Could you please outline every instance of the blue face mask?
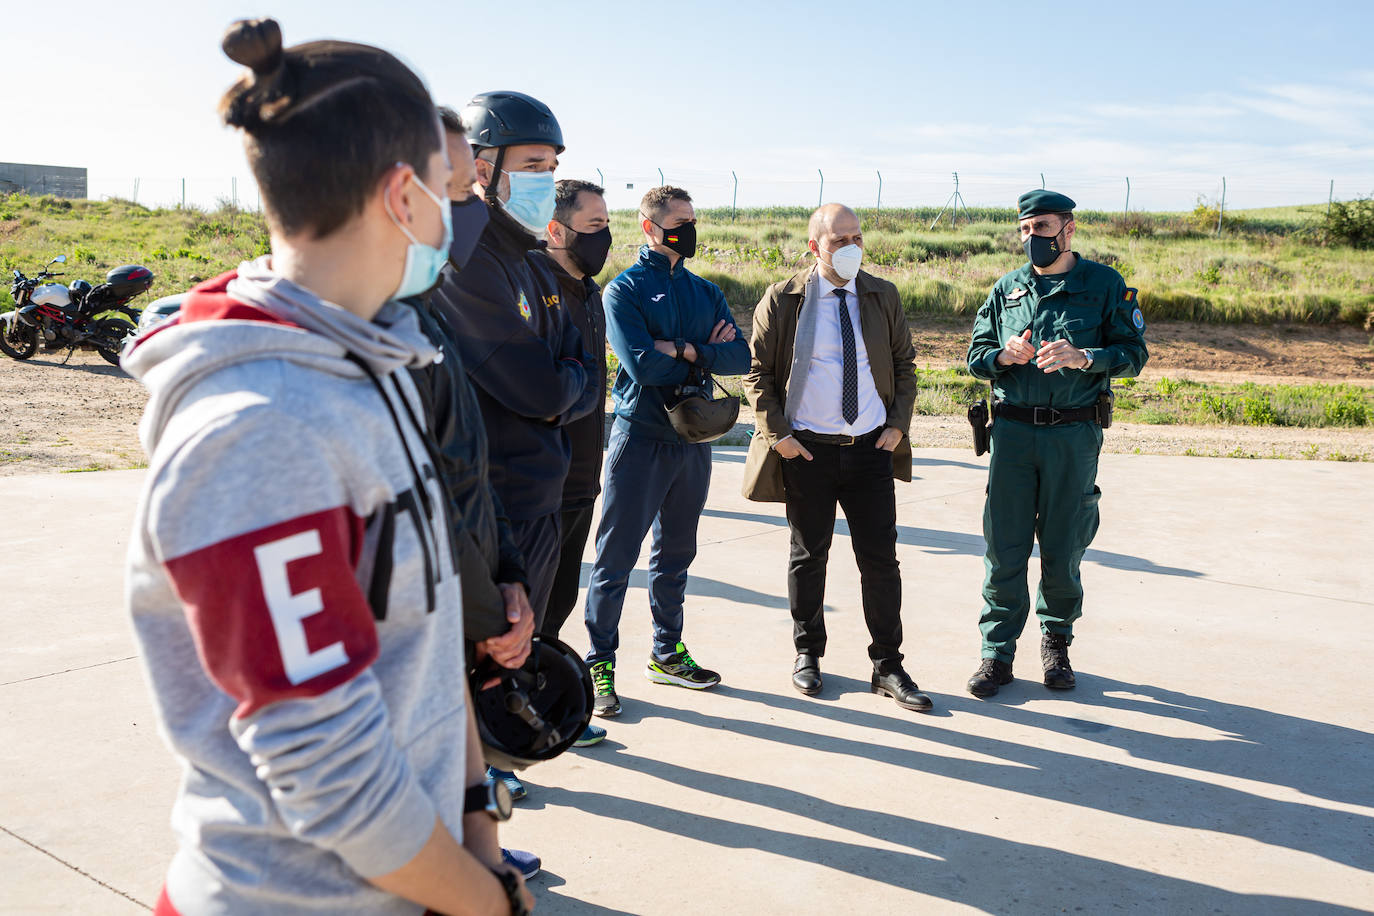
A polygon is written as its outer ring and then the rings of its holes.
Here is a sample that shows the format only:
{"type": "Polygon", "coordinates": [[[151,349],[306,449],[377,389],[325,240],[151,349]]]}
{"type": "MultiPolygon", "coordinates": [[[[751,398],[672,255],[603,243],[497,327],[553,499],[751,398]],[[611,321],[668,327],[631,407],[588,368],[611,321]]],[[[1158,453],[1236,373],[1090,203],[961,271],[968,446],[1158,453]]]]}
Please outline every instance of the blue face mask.
{"type": "Polygon", "coordinates": [[[508,214],[533,235],[542,236],[555,211],[556,197],[555,179],[552,172],[531,172],[523,171],[511,172],[503,170],[509,179],[510,198],[502,205],[508,214]]]}
{"type": "Polygon", "coordinates": [[[435,285],[443,267],[447,262],[453,236],[451,208],[447,197],[440,199],[416,177],[415,184],[439,208],[445,236],[437,249],[419,241],[410,230],[397,219],[392,211],[388,200],[384,198],[385,208],[395,224],[409,240],[404,268],[400,284],[391,297],[393,301],[417,295],[426,291],[435,285]]]}

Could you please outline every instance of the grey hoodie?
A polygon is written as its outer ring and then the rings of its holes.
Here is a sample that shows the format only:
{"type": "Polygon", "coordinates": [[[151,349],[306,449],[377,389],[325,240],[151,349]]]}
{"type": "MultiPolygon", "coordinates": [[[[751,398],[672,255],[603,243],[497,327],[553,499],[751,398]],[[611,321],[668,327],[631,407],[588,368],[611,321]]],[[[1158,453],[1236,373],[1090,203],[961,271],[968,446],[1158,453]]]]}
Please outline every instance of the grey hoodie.
{"type": "Polygon", "coordinates": [[[407,308],[391,303],[370,324],[271,273],[265,258],[193,289],[177,319],[126,350],[123,364],[151,393],[139,431],[150,463],[131,538],[127,572],[127,600],[164,736],[184,767],[172,820],[181,847],[169,867],[164,896],[178,913],[419,913],[422,908],[376,889],[365,879],[395,870],[415,856],[431,834],[436,815],[460,839],[466,760],[461,598],[442,489],[425,443],[419,398],[404,367],[424,366],[436,356],[407,308]],[[369,367],[377,382],[346,356],[350,352],[369,367]]]}

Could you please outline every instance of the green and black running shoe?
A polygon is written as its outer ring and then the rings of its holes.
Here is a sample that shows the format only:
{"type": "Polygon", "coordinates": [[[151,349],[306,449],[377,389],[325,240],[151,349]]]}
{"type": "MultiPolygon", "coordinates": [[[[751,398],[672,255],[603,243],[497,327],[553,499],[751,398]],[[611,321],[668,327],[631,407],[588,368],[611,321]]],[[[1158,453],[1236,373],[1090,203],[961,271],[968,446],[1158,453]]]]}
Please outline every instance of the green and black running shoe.
{"type": "Polygon", "coordinates": [[[704,689],[717,685],[720,681],[720,677],[716,672],[699,667],[682,642],[678,642],[674,654],[662,659],[651,654],[645,675],[651,682],[679,686],[691,689],[704,689]]]}
{"type": "Polygon", "coordinates": [[[591,664],[590,669],[594,690],[593,714],[602,717],[617,717],[622,711],[620,702],[614,686],[614,663],[610,661],[602,661],[591,664]]]}

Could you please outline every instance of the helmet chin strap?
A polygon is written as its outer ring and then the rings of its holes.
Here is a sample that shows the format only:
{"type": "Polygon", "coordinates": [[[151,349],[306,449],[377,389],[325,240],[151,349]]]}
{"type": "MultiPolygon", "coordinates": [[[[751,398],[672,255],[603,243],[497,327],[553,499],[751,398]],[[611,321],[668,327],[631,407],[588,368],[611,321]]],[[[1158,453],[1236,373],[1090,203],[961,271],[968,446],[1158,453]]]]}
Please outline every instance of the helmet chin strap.
{"type": "Polygon", "coordinates": [[[499,183],[505,152],[505,146],[496,147],[497,151],[496,156],[492,163],[493,173],[492,179],[485,190],[484,198],[487,203],[494,207],[500,205],[499,192],[499,183]]]}

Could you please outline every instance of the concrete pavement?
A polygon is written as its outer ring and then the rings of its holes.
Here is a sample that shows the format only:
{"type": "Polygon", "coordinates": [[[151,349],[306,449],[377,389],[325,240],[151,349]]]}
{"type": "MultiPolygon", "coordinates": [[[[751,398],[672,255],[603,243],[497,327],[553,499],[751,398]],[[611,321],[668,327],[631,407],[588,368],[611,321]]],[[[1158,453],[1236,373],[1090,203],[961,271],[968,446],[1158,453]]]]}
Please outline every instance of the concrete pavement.
{"type": "MultiPolygon", "coordinates": [[[[700,693],[649,684],[641,674],[649,633],[642,561],[627,598],[618,681],[625,709],[605,742],[527,771],[530,790],[502,840],[543,855],[546,872],[533,882],[541,913],[723,913],[948,912],[1336,913],[1374,909],[1374,712],[1364,685],[1374,600],[1368,508],[1374,465],[1103,455],[1103,526],[1083,565],[1088,596],[1073,653],[1079,689],[1054,695],[1039,685],[1037,635],[1024,638],[1017,681],[990,703],[969,697],[962,684],[976,666],[985,462],[966,450],[917,450],[914,483],[897,487],[908,668],[937,704],[934,715],[911,714],[870,693],[857,576],[841,521],[830,568],[826,691],[817,699],[802,698],[789,684],[792,655],[785,583],[787,533],[780,506],[749,503],[738,496],[744,449],[716,449],[713,484],[689,589],[686,640],[700,663],[723,672],[721,688],[700,693]]],[[[141,471],[0,478],[0,627],[0,913],[138,913],[153,905],[173,845],[167,817],[179,772],[158,736],[122,603],[121,563],[141,471]]],[[[585,632],[570,622],[564,638],[585,648],[585,632]]]]}

